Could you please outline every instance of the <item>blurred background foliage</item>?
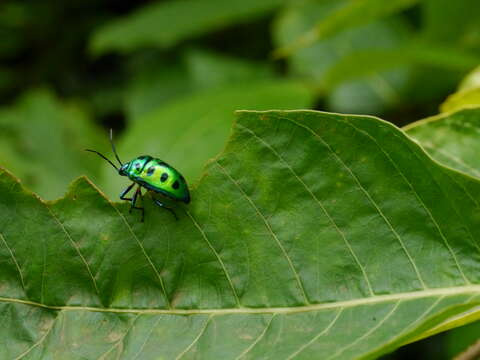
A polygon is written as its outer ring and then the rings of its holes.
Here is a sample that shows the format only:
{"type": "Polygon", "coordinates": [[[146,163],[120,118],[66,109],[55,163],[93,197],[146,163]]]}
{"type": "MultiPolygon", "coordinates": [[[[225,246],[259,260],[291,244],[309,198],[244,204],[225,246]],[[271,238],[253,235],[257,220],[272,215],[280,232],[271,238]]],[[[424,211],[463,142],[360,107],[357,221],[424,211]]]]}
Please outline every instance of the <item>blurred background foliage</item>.
{"type": "MultiPolygon", "coordinates": [[[[183,172],[192,185],[199,180],[204,163],[221,150],[228,136],[236,109],[288,109],[309,108],[328,111],[377,115],[400,126],[439,112],[455,110],[467,104],[480,104],[480,70],[474,71],[480,60],[480,2],[476,0],[141,0],[134,1],[93,0],[3,0],[0,4],[0,165],[12,171],[28,187],[46,199],[54,199],[63,195],[69,182],[79,175],[88,175],[111,198],[115,200],[125,181],[98,158],[83,152],[84,147],[108,152],[107,128],[113,128],[121,157],[126,160],[145,153],[162,158],[183,172]]],[[[473,342],[480,332],[478,324],[472,325],[404,347],[386,358],[448,359],[473,342]]]]}

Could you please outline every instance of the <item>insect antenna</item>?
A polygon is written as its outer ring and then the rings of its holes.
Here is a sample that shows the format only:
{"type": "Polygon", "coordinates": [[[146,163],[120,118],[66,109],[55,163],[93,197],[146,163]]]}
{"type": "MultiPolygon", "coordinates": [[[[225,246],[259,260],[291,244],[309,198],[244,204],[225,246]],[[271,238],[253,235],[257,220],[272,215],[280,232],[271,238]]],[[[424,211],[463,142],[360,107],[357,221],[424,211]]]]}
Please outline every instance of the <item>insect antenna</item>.
{"type": "Polygon", "coordinates": [[[86,149],[84,150],[90,152],[95,153],[101,157],[109,163],[118,171],[120,170],[116,167],[112,161],[111,161],[105,156],[99,152],[94,150],[88,149],[86,149]]]}
{"type": "Polygon", "coordinates": [[[110,129],[110,141],[113,152],[116,158],[120,164],[121,167],[123,164],[118,155],[113,141],[113,131],[114,130],[110,129]]]}

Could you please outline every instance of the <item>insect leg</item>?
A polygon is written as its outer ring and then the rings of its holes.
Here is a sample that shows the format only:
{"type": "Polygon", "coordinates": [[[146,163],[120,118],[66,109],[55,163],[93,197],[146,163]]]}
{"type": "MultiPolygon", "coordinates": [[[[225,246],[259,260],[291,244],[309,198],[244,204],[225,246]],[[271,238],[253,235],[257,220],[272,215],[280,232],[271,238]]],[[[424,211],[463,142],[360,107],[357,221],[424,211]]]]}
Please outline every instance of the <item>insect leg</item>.
{"type": "Polygon", "coordinates": [[[158,206],[166,209],[172,213],[176,220],[178,220],[178,218],[176,214],[172,208],[168,207],[164,204],[158,200],[157,199],[153,199],[154,203],[158,206]]]}
{"type": "Polygon", "coordinates": [[[134,193],[132,198],[129,199],[131,203],[130,210],[129,208],[129,213],[131,213],[132,209],[136,207],[135,205],[137,200],[138,188],[134,193]]]}
{"type": "Polygon", "coordinates": [[[128,192],[132,189],[135,184],[136,183],[133,183],[127,187],[120,195],[120,198],[121,200],[132,201],[132,198],[127,198],[125,197],[128,192]]]}
{"type": "Polygon", "coordinates": [[[142,213],[141,222],[144,222],[144,215],[145,211],[144,206],[144,200],[143,195],[141,189],[141,188],[139,185],[137,192],[138,190],[138,193],[142,202],[142,206],[141,209],[142,213]]]}
{"type": "Polygon", "coordinates": [[[132,209],[137,209],[142,211],[142,216],[141,220],[143,223],[144,219],[144,207],[137,207],[136,204],[137,198],[139,195],[141,199],[142,197],[142,202],[143,204],[143,199],[140,186],[139,186],[135,192],[131,200],[131,206],[129,211],[131,214],[132,209]]]}

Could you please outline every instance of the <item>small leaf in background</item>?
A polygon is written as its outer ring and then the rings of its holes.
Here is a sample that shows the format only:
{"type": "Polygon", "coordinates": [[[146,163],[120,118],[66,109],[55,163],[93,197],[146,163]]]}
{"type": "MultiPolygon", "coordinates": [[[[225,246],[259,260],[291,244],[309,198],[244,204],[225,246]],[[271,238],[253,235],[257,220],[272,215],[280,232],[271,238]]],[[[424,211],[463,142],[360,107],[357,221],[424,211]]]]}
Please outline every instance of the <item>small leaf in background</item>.
{"type": "MultiPolygon", "coordinates": [[[[122,159],[130,159],[145,154],[160,158],[176,168],[185,176],[191,185],[200,177],[204,164],[221,150],[230,131],[235,109],[284,109],[307,108],[311,106],[313,99],[310,91],[303,85],[293,81],[279,80],[272,80],[263,82],[253,82],[246,84],[232,85],[190,95],[152,111],[135,121],[125,135],[118,143],[118,149],[122,159]]],[[[118,176],[109,166],[105,166],[105,175],[102,189],[112,198],[117,198],[125,183],[125,179],[118,176]]]]}
{"type": "Polygon", "coordinates": [[[449,112],[458,110],[465,107],[480,106],[480,67],[477,67],[471,72],[466,76],[460,85],[457,92],[449,96],[441,106],[440,109],[443,112],[449,112]]]}
{"type": "Polygon", "coordinates": [[[224,152],[208,165],[204,176],[193,192],[191,205],[178,207],[179,221],[157,207],[146,197],[146,223],[140,223],[137,214],[128,214],[128,204],[109,203],[84,177],[74,182],[65,198],[46,204],[22,188],[10,174],[0,170],[0,282],[0,309],[3,315],[0,358],[29,357],[35,359],[51,353],[62,359],[123,357],[127,359],[190,358],[220,359],[242,357],[254,359],[263,358],[336,359],[376,358],[424,334],[441,323],[480,305],[480,220],[474,199],[480,198],[480,181],[439,165],[401,131],[380,119],[363,116],[349,116],[310,111],[242,112],[224,152]]]}
{"type": "Polygon", "coordinates": [[[334,65],[330,69],[325,75],[323,80],[327,89],[333,88],[344,82],[353,80],[364,77],[387,70],[407,65],[423,65],[441,69],[459,71],[467,71],[480,62],[480,56],[459,49],[419,42],[413,42],[407,43],[396,48],[381,50],[372,49],[354,52],[343,57],[334,65]]]}
{"type": "Polygon", "coordinates": [[[188,51],[185,56],[186,66],[191,77],[196,90],[208,89],[216,87],[227,86],[249,83],[253,81],[257,82],[274,78],[274,73],[271,64],[245,60],[240,58],[231,57],[204,50],[197,49],[188,51]]]}
{"type": "Polygon", "coordinates": [[[97,180],[100,168],[84,150],[87,147],[102,149],[105,142],[101,139],[97,129],[90,123],[85,112],[76,105],[63,103],[58,100],[48,90],[35,90],[24,95],[15,105],[1,109],[0,114],[0,165],[8,168],[16,173],[24,184],[46,199],[54,199],[64,194],[66,185],[71,182],[74,178],[87,173],[97,180]]]}
{"type": "Polygon", "coordinates": [[[480,88],[480,66],[479,66],[475,68],[462,80],[462,81],[459,86],[458,90],[461,91],[465,91],[472,90],[478,88],[480,88]]]}
{"type": "Polygon", "coordinates": [[[279,49],[275,52],[280,56],[289,56],[301,49],[313,45],[315,42],[320,41],[344,31],[350,28],[369,23],[410,7],[416,4],[419,0],[392,0],[388,1],[380,0],[342,0],[336,2],[327,15],[316,19],[304,33],[299,35],[294,39],[285,44],[281,44],[279,49]]]}
{"type": "Polygon", "coordinates": [[[171,64],[160,61],[155,57],[136,65],[132,70],[131,81],[125,93],[127,118],[131,120],[137,120],[150,111],[158,109],[170,102],[193,93],[217,87],[236,85],[254,81],[268,80],[275,77],[272,68],[264,63],[258,63],[237,58],[230,57],[209,51],[196,49],[190,49],[184,53],[181,63],[171,64]]]}
{"type": "Polygon", "coordinates": [[[441,163],[476,177],[480,177],[480,161],[478,156],[480,149],[478,138],[480,131],[480,100],[478,93],[480,86],[479,76],[480,72],[478,67],[465,77],[461,83],[457,92],[450,96],[441,106],[441,110],[445,113],[412,123],[404,128],[410,136],[419,142],[430,155],[441,163]]]}
{"type": "Polygon", "coordinates": [[[442,104],[440,108],[442,112],[450,112],[458,110],[466,107],[475,106],[480,106],[480,86],[479,88],[473,89],[466,91],[460,91],[449,96],[446,101],[442,104]]]}
{"type": "MultiPolygon", "coordinates": [[[[480,54],[480,36],[478,25],[478,21],[480,14],[480,8],[478,0],[462,0],[458,1],[442,0],[422,0],[419,4],[422,17],[422,25],[418,33],[419,39],[427,43],[449,47],[476,55],[480,54]]],[[[443,69],[423,66],[415,69],[412,75],[412,80],[408,90],[410,101],[425,107],[427,103],[432,101],[436,104],[452,92],[462,78],[466,75],[466,71],[447,71],[443,69]]]]}
{"type": "MultiPolygon", "coordinates": [[[[313,85],[321,91],[325,91],[327,105],[329,110],[342,112],[359,113],[370,113],[377,114],[400,101],[402,88],[406,86],[409,76],[408,68],[401,68],[370,74],[364,79],[343,83],[335,89],[328,88],[325,77],[332,68],[342,59],[360,51],[392,50],[404,43],[408,36],[409,32],[405,24],[397,19],[389,21],[376,21],[360,27],[351,28],[314,44],[307,48],[299,49],[287,59],[291,73],[302,78],[313,85]]],[[[289,43],[302,34],[321,19],[330,17],[341,2],[335,1],[317,1],[312,0],[294,4],[286,9],[277,21],[274,31],[277,46],[281,46],[289,43]]]]}
{"type": "Polygon", "coordinates": [[[288,0],[231,0],[227,1],[221,0],[177,0],[171,1],[157,2],[147,5],[126,17],[110,21],[94,33],[90,41],[90,48],[93,54],[100,55],[109,51],[115,51],[126,53],[142,47],[158,47],[163,48],[170,47],[183,40],[192,37],[197,37],[202,34],[238,23],[245,22],[250,22],[255,18],[263,15],[285,4],[288,0]]]}
{"type": "Polygon", "coordinates": [[[443,0],[422,0],[420,4],[422,8],[423,23],[422,34],[425,40],[445,44],[449,43],[467,49],[480,49],[480,41],[478,24],[478,20],[480,16],[480,8],[478,0],[463,0],[459,1],[443,0]]]}
{"type": "Polygon", "coordinates": [[[189,75],[186,72],[184,67],[179,64],[171,64],[159,61],[153,63],[149,63],[131,73],[129,82],[125,90],[125,109],[127,120],[130,122],[136,121],[149,112],[163,106],[180,97],[190,94],[192,91],[192,86],[189,75]]]}
{"type": "Polygon", "coordinates": [[[422,120],[411,124],[404,128],[409,136],[419,142],[430,155],[441,163],[471,175],[480,179],[480,143],[479,139],[480,129],[480,108],[473,108],[471,109],[464,109],[454,113],[447,114],[443,114],[422,120]]]}

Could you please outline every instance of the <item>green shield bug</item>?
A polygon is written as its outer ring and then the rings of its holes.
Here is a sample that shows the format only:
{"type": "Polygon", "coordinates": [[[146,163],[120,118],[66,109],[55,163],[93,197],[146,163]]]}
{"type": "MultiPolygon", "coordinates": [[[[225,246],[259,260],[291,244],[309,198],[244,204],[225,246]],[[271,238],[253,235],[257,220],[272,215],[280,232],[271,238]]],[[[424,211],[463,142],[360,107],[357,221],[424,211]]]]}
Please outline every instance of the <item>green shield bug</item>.
{"type": "MultiPolygon", "coordinates": [[[[173,200],[183,202],[187,204],[191,201],[187,183],[182,175],[177,170],[160,159],[147,155],[140,156],[126,163],[122,163],[117,153],[113,140],[113,133],[110,129],[110,141],[113,152],[121,167],[118,167],[104,155],[99,152],[94,150],[87,149],[85,150],[96,154],[105,160],[116,169],[119,175],[128,177],[132,182],[120,195],[120,199],[131,202],[130,212],[134,209],[139,209],[142,213],[141,221],[144,222],[144,208],[136,205],[138,197],[142,198],[143,205],[142,187],[155,193],[158,193],[173,200]],[[138,185],[131,199],[126,197],[135,185],[138,185]]],[[[176,219],[178,219],[176,214],[172,208],[168,207],[158,199],[153,199],[154,203],[158,206],[166,209],[171,212],[176,219]]]]}

